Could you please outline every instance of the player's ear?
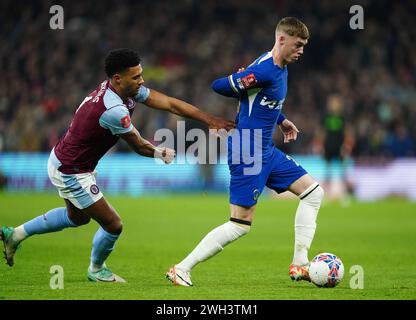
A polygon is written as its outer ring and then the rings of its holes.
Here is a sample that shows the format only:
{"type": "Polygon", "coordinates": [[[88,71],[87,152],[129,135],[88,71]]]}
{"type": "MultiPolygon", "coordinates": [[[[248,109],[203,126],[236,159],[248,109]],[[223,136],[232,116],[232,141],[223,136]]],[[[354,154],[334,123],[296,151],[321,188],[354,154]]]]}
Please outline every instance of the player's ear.
{"type": "Polygon", "coordinates": [[[121,75],[117,73],[112,76],[114,77],[112,77],[114,82],[119,85],[121,81],[121,75]]]}
{"type": "Polygon", "coordinates": [[[286,40],[285,36],[283,34],[279,33],[276,38],[277,41],[281,46],[285,44],[285,40],[286,40]]]}

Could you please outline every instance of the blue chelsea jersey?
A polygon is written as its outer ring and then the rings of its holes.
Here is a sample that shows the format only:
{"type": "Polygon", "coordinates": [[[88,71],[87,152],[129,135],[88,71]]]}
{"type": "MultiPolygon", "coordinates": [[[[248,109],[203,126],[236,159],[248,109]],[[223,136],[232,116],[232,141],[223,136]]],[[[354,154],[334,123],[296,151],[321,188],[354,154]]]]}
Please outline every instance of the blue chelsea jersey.
{"type": "Polygon", "coordinates": [[[228,77],[229,84],[239,101],[238,113],[236,118],[237,128],[241,133],[241,129],[262,129],[262,148],[263,156],[267,156],[272,151],[274,146],[272,138],[276,125],[281,123],[285,118],[281,112],[287,92],[287,67],[281,68],[273,62],[272,52],[267,52],[255,60],[247,69],[242,72],[234,73],[228,77]]]}

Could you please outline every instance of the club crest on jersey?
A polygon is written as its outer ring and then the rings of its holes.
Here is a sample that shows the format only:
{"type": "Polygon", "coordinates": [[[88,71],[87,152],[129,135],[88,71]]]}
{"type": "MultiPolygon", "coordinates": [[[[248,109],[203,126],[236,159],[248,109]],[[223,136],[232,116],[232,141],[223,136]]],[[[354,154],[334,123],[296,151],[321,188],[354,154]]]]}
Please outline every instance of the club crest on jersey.
{"type": "Polygon", "coordinates": [[[99,192],[100,191],[97,185],[94,184],[90,186],[90,190],[92,194],[97,195],[99,192]]]}
{"type": "Polygon", "coordinates": [[[124,128],[128,128],[131,124],[131,120],[129,115],[127,115],[120,120],[121,124],[123,127],[124,128]]]}
{"type": "Polygon", "coordinates": [[[237,79],[238,84],[241,90],[242,89],[247,89],[252,87],[256,85],[257,84],[257,80],[253,72],[250,74],[242,78],[237,79]]]}
{"type": "Polygon", "coordinates": [[[127,102],[127,105],[128,109],[132,109],[134,106],[134,102],[130,97],[127,102]]]}
{"type": "Polygon", "coordinates": [[[254,189],[253,194],[253,200],[257,201],[259,197],[260,193],[258,189],[254,189]]]}

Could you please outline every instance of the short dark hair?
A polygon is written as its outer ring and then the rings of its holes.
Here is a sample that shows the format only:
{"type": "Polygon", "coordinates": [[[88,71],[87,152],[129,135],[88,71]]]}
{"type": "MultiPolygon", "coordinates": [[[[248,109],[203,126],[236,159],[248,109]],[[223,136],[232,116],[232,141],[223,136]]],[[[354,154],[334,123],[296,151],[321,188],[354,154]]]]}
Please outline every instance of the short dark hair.
{"type": "Polygon", "coordinates": [[[105,59],[105,72],[109,78],[115,74],[123,71],[131,67],[139,65],[141,60],[138,53],[133,50],[126,48],[119,48],[109,52],[105,59]]]}

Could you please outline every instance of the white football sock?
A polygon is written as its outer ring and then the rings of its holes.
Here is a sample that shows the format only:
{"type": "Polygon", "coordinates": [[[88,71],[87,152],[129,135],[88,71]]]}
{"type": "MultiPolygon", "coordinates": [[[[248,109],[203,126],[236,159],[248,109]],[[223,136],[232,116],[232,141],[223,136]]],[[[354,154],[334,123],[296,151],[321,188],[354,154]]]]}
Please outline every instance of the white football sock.
{"type": "Polygon", "coordinates": [[[292,263],[299,266],[304,265],[309,263],[308,254],[309,249],[315,234],[317,216],[324,194],[324,190],[320,187],[318,183],[314,183],[298,197],[301,199],[296,212],[295,221],[295,242],[293,262],[292,263]]]}
{"type": "Polygon", "coordinates": [[[194,249],[183,261],[176,265],[176,267],[185,271],[190,271],[196,264],[209,258],[221,251],[228,244],[232,242],[242,236],[248,233],[250,229],[250,225],[243,225],[228,221],[209,232],[194,249]]]}
{"type": "Polygon", "coordinates": [[[17,226],[19,227],[14,228],[13,236],[12,237],[13,241],[20,242],[24,240],[28,235],[25,230],[23,226],[24,225],[17,226]]]}

